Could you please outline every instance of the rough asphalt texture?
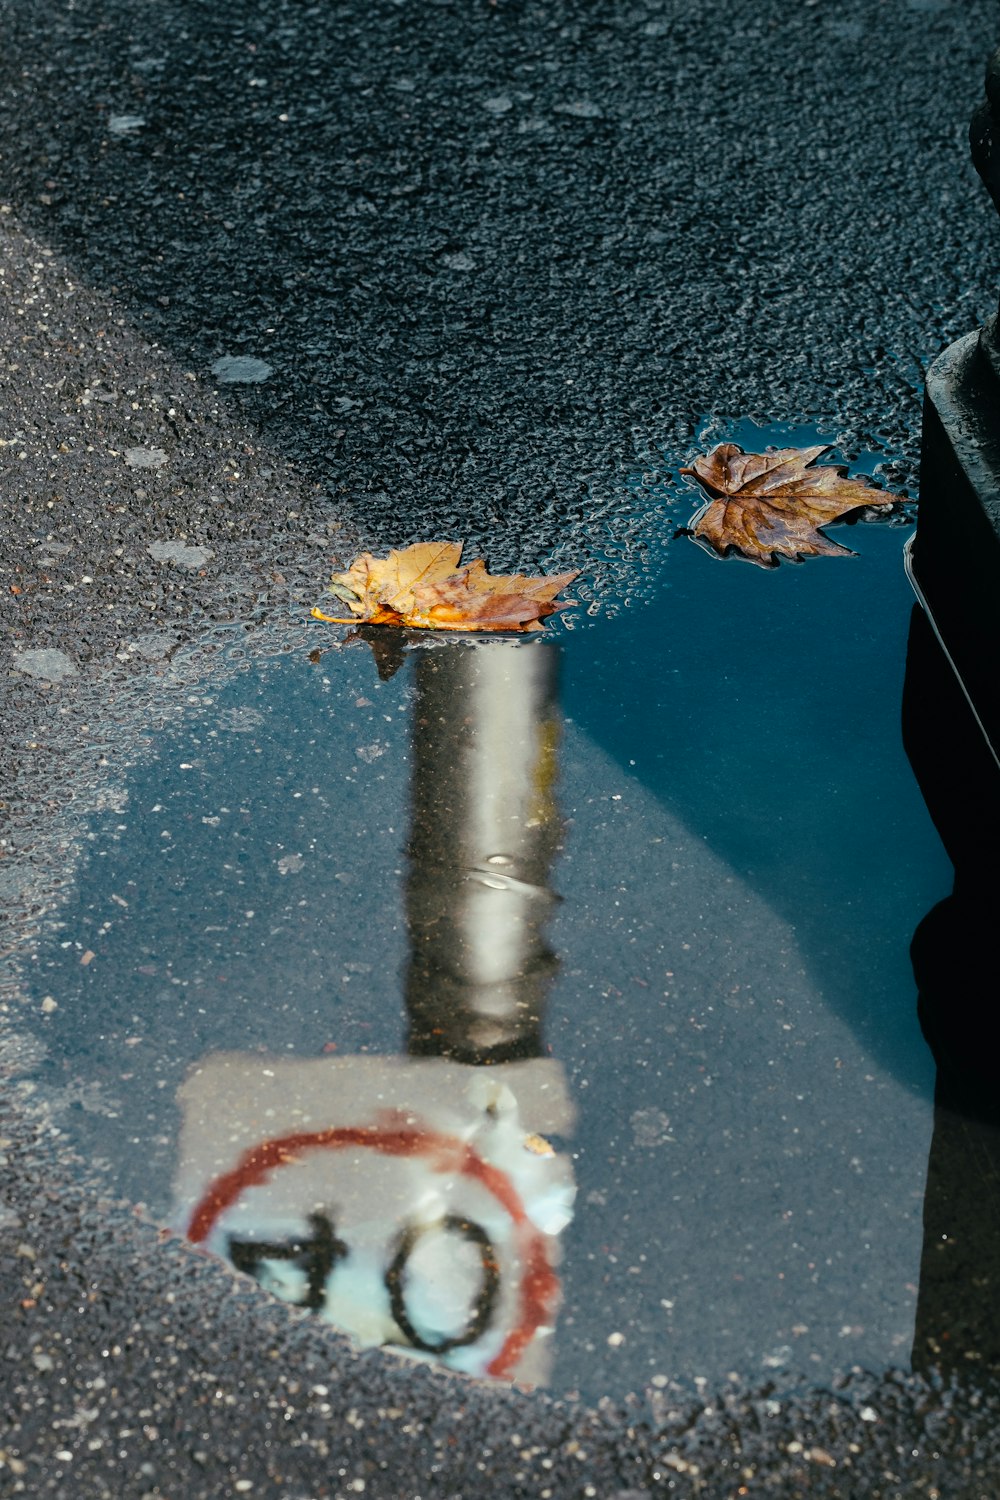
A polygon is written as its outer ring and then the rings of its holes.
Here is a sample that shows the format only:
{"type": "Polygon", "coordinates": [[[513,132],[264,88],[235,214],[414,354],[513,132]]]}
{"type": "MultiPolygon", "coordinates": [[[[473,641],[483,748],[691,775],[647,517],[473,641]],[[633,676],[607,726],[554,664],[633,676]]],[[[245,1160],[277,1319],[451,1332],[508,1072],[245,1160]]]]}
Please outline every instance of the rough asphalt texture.
{"type": "Polygon", "coordinates": [[[915,492],[922,363],[992,312],[997,278],[997,222],[968,162],[965,134],[997,28],[989,0],[730,0],[397,0],[325,6],[266,0],[219,8],[199,0],[5,0],[0,6],[0,316],[3,332],[0,430],[8,825],[0,870],[6,915],[4,1156],[0,1243],[4,1322],[0,1351],[0,1491],[30,1495],[349,1497],[756,1495],[992,1497],[1000,1452],[993,1398],[889,1374],[786,1402],[773,1393],[668,1391],[626,1410],[589,1411],[459,1382],[376,1354],[362,1356],[118,1204],[92,1200],[58,1161],[18,1074],[32,1061],[19,1022],[18,967],[40,914],[71,876],[80,822],[99,799],[104,765],[126,752],[146,678],[166,651],[215,624],[300,615],[330,564],[358,543],[462,534],[498,566],[583,560],[600,600],[642,598],[646,555],[673,522],[668,483],[705,417],[811,418],[899,461],[887,478],[915,492]],[[271,367],[263,383],[224,384],[212,365],[242,355],[271,367]]]}

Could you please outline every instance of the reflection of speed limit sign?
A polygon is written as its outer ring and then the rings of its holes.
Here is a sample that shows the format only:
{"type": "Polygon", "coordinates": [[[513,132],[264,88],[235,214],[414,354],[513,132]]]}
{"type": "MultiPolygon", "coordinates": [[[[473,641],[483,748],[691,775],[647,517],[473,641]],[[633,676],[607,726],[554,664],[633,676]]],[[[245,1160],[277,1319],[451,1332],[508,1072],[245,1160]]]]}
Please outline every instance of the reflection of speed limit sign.
{"type": "Polygon", "coordinates": [[[558,1066],[545,1059],[483,1070],[431,1059],[360,1058],[302,1063],[269,1063],[230,1056],[207,1060],[181,1092],[185,1113],[177,1188],[178,1217],[189,1239],[224,1256],[284,1299],[312,1309],[365,1344],[392,1343],[473,1373],[537,1382],[546,1378],[546,1337],[553,1329],[558,1297],[558,1235],[571,1215],[573,1188],[569,1164],[523,1122],[523,1114],[549,1131],[568,1129],[569,1114],[558,1066]]]}
{"type": "MultiPolygon", "coordinates": [[[[496,1249],[483,1228],[469,1220],[449,1214],[437,1225],[410,1225],[401,1232],[399,1246],[386,1273],[385,1282],[389,1293],[393,1319],[405,1334],[409,1343],[427,1353],[442,1355],[456,1348],[475,1343],[491,1327],[500,1285],[500,1273],[496,1249]],[[458,1330],[442,1334],[433,1344],[417,1331],[407,1309],[406,1294],[412,1252],[424,1236],[436,1232],[456,1234],[479,1247],[482,1280],[466,1323],[458,1330]]],[[[502,1352],[487,1369],[490,1374],[508,1374],[511,1362],[502,1352]]],[[[549,1313],[551,1297],[556,1289],[554,1285],[538,1299],[544,1313],[549,1313]]],[[[514,1337],[522,1336],[522,1329],[517,1329],[514,1337]]]]}

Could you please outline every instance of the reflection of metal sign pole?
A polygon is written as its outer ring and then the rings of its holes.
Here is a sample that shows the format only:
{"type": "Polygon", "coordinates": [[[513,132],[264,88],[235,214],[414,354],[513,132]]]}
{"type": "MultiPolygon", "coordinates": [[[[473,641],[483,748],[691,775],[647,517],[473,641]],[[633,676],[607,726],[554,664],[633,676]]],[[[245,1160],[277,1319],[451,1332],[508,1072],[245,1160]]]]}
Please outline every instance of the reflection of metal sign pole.
{"type": "Polygon", "coordinates": [[[423,651],[418,662],[410,868],[407,890],[411,953],[407,990],[411,1054],[438,1054],[478,1063],[538,1055],[544,1000],[557,965],[542,936],[554,901],[548,874],[562,832],[554,796],[560,723],[556,700],[557,648],[492,642],[473,649],[423,651]]]}
{"type": "Polygon", "coordinates": [[[557,967],[541,935],[554,900],[546,879],[560,833],[554,795],[558,730],[554,648],[495,643],[440,647],[422,654],[418,664],[408,911],[412,949],[407,988],[410,1059],[370,1056],[302,1061],[230,1055],[210,1057],[194,1071],[179,1093],[184,1113],[175,1194],[178,1216],[191,1240],[223,1255],[284,1299],[312,1309],[365,1343],[390,1343],[463,1370],[539,1383],[546,1378],[558,1292],[558,1236],[572,1214],[571,1166],[544,1137],[569,1132],[573,1115],[559,1063],[539,1054],[544,995],[557,967]]]}

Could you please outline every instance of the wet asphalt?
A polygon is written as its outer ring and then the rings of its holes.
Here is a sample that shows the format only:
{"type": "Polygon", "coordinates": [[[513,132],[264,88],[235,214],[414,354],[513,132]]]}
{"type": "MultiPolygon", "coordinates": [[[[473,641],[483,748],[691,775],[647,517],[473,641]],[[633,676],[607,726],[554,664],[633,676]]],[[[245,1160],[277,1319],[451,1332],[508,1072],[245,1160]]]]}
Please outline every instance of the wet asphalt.
{"type": "Polygon", "coordinates": [[[964,143],[997,23],[986,0],[845,0],[842,4],[526,3],[208,4],[6,1],[0,55],[0,444],[4,618],[3,1121],[0,1492],[29,1495],[346,1497],[772,1495],[980,1497],[995,1494],[997,1404],[974,1383],[877,1372],[810,1395],[680,1382],[634,1403],[593,1410],[471,1383],[347,1346],[130,1209],[82,1187],[29,1088],[35,1031],[24,1019],[20,973],[41,920],[72,876],[89,816],[153,709],[163,659],[223,626],[248,633],[302,618],[333,558],[346,562],[357,546],[460,533],[497,567],[583,565],[595,611],[642,600],[668,537],[662,494],[705,419],[812,420],[839,434],[844,451],[893,454],[885,479],[915,495],[923,365],[993,311],[998,227],[964,143]]]}

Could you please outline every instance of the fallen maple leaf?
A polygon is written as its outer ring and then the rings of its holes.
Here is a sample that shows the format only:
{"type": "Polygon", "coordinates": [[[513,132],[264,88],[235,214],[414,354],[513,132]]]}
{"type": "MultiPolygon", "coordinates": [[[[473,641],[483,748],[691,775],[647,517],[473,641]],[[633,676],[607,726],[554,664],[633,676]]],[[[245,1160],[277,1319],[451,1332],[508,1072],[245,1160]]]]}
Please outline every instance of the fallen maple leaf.
{"type": "Polygon", "coordinates": [[[326,622],[347,624],[364,623],[456,631],[528,631],[542,628],[542,619],[572,602],[555,603],[555,596],[579,575],[575,571],[549,577],[527,577],[519,574],[491,576],[479,558],[460,568],[461,542],[426,542],[390,552],[384,560],[364,552],[347,571],[333,575],[328,589],[352,611],[349,617],[333,617],[314,607],[313,616],[326,622]]]}
{"type": "Polygon", "coordinates": [[[691,532],[723,556],[733,551],[764,567],[776,567],[778,555],[794,560],[817,555],[852,555],[851,550],[831,540],[818,528],[862,507],[889,509],[899,497],[872,488],[865,478],[848,478],[844,465],[809,467],[830,445],[801,449],[776,449],[763,454],[746,453],[734,443],[724,443],[679,472],[695,479],[713,498],[694,519],[691,532]]]}

